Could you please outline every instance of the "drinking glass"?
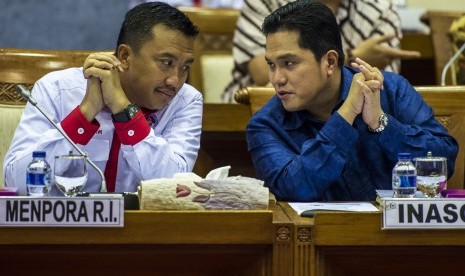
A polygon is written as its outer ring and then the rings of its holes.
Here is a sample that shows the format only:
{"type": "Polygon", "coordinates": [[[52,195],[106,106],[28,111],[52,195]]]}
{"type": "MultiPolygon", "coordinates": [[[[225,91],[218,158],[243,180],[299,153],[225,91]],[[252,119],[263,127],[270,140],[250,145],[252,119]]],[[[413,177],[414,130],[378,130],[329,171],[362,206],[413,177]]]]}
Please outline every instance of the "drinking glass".
{"type": "Polygon", "coordinates": [[[86,183],[88,177],[87,166],[87,156],[81,155],[75,155],[71,152],[67,155],[56,156],[54,166],[54,173],[55,183],[58,189],[67,197],[74,197],[82,190],[86,183]]]}
{"type": "Polygon", "coordinates": [[[429,156],[425,157],[420,157],[414,159],[417,172],[417,190],[423,193],[427,197],[431,198],[440,197],[441,191],[447,189],[447,159],[444,157],[438,157],[429,156]]]}

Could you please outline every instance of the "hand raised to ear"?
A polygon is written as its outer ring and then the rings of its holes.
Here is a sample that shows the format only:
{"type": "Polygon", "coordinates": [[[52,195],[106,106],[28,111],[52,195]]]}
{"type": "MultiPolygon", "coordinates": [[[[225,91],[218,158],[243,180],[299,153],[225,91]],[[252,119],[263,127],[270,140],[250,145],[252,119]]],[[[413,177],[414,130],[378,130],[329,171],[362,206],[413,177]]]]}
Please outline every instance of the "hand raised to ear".
{"type": "Polygon", "coordinates": [[[358,57],[364,60],[373,66],[383,69],[392,62],[392,60],[397,58],[404,59],[411,59],[418,58],[422,55],[417,51],[409,51],[391,47],[388,45],[382,43],[387,42],[396,37],[393,35],[384,35],[382,36],[375,36],[368,39],[361,43],[355,48],[351,51],[353,56],[358,57]]]}

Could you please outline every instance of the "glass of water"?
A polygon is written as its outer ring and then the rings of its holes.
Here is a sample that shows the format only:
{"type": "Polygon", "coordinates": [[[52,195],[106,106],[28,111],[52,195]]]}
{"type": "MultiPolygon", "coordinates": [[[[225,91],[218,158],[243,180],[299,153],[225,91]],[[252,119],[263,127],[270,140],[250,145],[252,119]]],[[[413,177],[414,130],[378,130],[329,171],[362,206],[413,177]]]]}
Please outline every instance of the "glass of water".
{"type": "Polygon", "coordinates": [[[87,167],[87,156],[81,155],[75,155],[71,152],[67,155],[56,156],[54,166],[54,175],[55,183],[58,189],[67,197],[73,197],[77,195],[82,190],[85,185],[87,181],[88,176],[87,167]]]}
{"type": "Polygon", "coordinates": [[[441,191],[447,189],[447,159],[444,157],[438,157],[429,156],[425,157],[420,157],[414,159],[417,172],[417,190],[423,193],[427,197],[433,198],[440,197],[441,191]]]}

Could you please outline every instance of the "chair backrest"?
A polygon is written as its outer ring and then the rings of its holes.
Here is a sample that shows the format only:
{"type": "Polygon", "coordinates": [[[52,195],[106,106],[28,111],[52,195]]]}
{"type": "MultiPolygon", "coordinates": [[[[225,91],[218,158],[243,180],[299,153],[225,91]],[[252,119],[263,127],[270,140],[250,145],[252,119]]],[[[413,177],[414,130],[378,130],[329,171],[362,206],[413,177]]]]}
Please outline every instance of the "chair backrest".
{"type": "Polygon", "coordinates": [[[237,103],[250,105],[252,115],[261,108],[265,104],[276,94],[274,87],[244,87],[236,92],[234,96],[237,103]]]}
{"type": "Polygon", "coordinates": [[[422,96],[425,101],[433,108],[436,119],[445,126],[451,136],[453,136],[457,141],[459,145],[459,152],[455,164],[455,171],[453,176],[448,181],[448,189],[463,189],[465,180],[465,96],[465,86],[420,86],[415,88],[422,96]]]}
{"type": "Polygon", "coordinates": [[[3,162],[12,140],[15,131],[19,121],[25,105],[15,104],[10,105],[6,104],[0,104],[0,129],[2,130],[0,133],[0,171],[3,171],[0,174],[0,187],[4,186],[3,167],[3,162]]]}
{"type": "MultiPolygon", "coordinates": [[[[422,96],[425,101],[433,108],[436,119],[445,126],[451,136],[455,138],[459,145],[459,152],[455,164],[455,171],[453,176],[448,181],[448,188],[463,189],[465,180],[465,90],[465,86],[417,86],[415,88],[422,96]]],[[[238,91],[235,96],[237,102],[243,104],[249,104],[251,109],[252,114],[262,107],[276,93],[273,87],[247,87],[238,91]]]]}
{"type": "Polygon", "coordinates": [[[44,75],[52,71],[73,67],[81,67],[89,54],[96,51],[59,50],[20,49],[4,48],[0,48],[0,103],[11,104],[24,104],[23,100],[15,91],[16,84],[24,84],[31,88],[36,81],[44,75]]]}
{"type": "Polygon", "coordinates": [[[196,41],[194,51],[195,61],[190,70],[188,82],[202,92],[204,97],[204,101],[210,103],[220,103],[222,94],[225,88],[232,79],[232,71],[234,63],[232,56],[232,40],[236,26],[236,22],[241,12],[235,9],[221,9],[193,7],[180,7],[179,9],[185,13],[198,27],[200,31],[199,37],[196,41]]]}
{"type": "MultiPolygon", "coordinates": [[[[17,84],[25,84],[30,90],[37,80],[44,75],[52,71],[73,67],[81,67],[88,55],[94,51],[55,50],[19,49],[0,48],[0,129],[2,130],[0,136],[0,170],[2,170],[5,155],[8,150],[21,115],[25,105],[24,99],[16,92],[15,88],[17,84]]],[[[4,185],[3,172],[0,175],[0,187],[4,185]]]]}
{"type": "MultiPolygon", "coordinates": [[[[436,84],[440,85],[441,81],[441,74],[444,67],[453,54],[452,49],[451,40],[448,34],[451,25],[453,21],[461,16],[464,12],[454,11],[429,11],[420,19],[425,23],[429,24],[431,31],[432,42],[434,51],[435,62],[436,78],[436,84]]],[[[446,78],[446,84],[451,84],[452,80],[450,71],[449,71],[446,78]]]]}

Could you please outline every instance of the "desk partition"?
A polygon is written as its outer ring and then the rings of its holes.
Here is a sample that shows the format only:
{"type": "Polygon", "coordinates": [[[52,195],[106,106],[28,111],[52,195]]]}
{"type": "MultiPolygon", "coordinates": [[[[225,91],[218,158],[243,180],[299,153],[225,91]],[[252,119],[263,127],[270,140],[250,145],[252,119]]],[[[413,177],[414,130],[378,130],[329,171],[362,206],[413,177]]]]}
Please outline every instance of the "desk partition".
{"type": "Polygon", "coordinates": [[[204,104],[201,145],[197,161],[194,168],[194,172],[203,177],[211,170],[223,166],[231,165],[230,175],[238,175],[254,177],[255,173],[250,155],[247,150],[245,131],[246,126],[251,116],[250,107],[246,105],[232,104],[204,104]]]}

